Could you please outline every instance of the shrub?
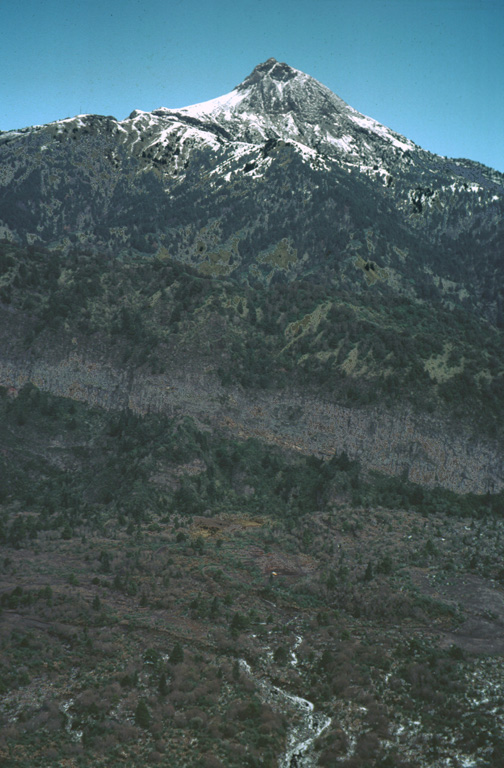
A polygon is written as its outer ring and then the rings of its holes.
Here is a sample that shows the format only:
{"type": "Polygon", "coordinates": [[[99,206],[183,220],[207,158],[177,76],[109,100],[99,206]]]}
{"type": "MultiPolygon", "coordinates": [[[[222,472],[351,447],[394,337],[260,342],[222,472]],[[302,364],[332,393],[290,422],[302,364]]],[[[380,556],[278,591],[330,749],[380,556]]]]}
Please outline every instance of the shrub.
{"type": "Polygon", "coordinates": [[[135,723],[140,727],[145,729],[149,728],[151,721],[151,716],[145,700],[140,699],[136,708],[135,713],[135,723]]]}
{"type": "Polygon", "coordinates": [[[184,651],[180,643],[176,642],[173,648],[169,658],[170,663],[174,664],[178,664],[184,662],[184,651]]]}

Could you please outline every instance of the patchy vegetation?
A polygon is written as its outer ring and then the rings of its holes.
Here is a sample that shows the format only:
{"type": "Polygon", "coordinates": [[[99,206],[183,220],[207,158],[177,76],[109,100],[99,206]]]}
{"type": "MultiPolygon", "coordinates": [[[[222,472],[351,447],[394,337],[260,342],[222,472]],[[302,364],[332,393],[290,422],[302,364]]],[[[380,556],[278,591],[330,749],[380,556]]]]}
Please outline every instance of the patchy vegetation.
{"type": "Polygon", "coordinates": [[[318,84],[271,59],[244,81],[247,110],[206,119],[159,109],[148,116],[137,110],[126,121],[88,115],[0,135],[2,234],[13,242],[0,242],[1,377],[8,389],[0,391],[0,764],[7,768],[159,766],[174,768],[300,768],[299,764],[348,768],[501,768],[504,749],[503,670],[504,637],[503,494],[476,496],[417,486],[406,478],[460,490],[501,490],[504,400],[502,253],[504,175],[475,163],[437,157],[347,109],[318,84]],[[274,78],[278,87],[261,87],[262,77],[274,78]],[[255,126],[257,110],[269,140],[255,126]],[[383,477],[370,469],[382,468],[398,477],[383,477]]]}
{"type": "Polygon", "coordinates": [[[22,331],[22,353],[38,351],[77,338],[97,349],[107,349],[107,356],[121,366],[158,373],[168,370],[174,354],[181,354],[218,374],[223,385],[239,385],[248,390],[280,388],[293,383],[306,390],[330,394],[333,399],[347,405],[381,404],[388,406],[407,403],[418,411],[437,412],[477,426],[477,431],[502,439],[501,426],[504,422],[503,332],[461,306],[449,306],[441,300],[426,302],[399,294],[382,279],[364,290],[348,290],[336,280],[300,279],[292,284],[247,285],[204,277],[191,267],[167,259],[131,258],[120,261],[78,251],[65,255],[33,248],[26,251],[9,244],[0,245],[0,300],[18,319],[16,334],[22,331]]]}
{"type": "Polygon", "coordinates": [[[367,476],[343,454],[324,461],[267,447],[254,440],[239,441],[200,431],[191,420],[100,411],[26,387],[18,393],[1,391],[0,603],[2,614],[0,673],[0,757],[5,766],[85,765],[154,764],[177,766],[276,766],[297,716],[286,701],[265,697],[263,679],[310,701],[332,722],[315,742],[314,759],[321,766],[399,765],[417,767],[454,757],[487,767],[499,765],[503,746],[500,654],[504,607],[501,547],[504,533],[502,496],[463,497],[376,475],[367,476]],[[246,659],[252,671],[249,676],[239,659],[246,659]]]}

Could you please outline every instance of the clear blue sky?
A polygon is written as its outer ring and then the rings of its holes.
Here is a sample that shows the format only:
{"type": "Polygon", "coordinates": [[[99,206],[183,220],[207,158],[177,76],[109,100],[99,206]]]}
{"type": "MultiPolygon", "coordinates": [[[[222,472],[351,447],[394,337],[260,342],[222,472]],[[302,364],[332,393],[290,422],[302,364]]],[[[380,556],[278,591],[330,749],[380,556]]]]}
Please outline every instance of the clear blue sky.
{"type": "Polygon", "coordinates": [[[0,130],[22,127],[84,113],[107,114],[123,120],[134,108],[179,107],[225,94],[245,78],[256,65],[272,56],[315,77],[355,108],[403,134],[425,148],[452,157],[468,157],[504,171],[504,1],[498,0],[176,0],[26,0],[0,0],[0,130]]]}

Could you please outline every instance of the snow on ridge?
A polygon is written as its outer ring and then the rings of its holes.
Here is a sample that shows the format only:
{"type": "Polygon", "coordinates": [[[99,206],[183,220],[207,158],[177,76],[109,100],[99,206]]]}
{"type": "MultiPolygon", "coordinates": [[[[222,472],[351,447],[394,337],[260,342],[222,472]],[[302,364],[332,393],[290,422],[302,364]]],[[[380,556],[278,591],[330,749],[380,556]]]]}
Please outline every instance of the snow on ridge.
{"type": "MultiPolygon", "coordinates": [[[[197,139],[211,145],[213,149],[218,149],[220,145],[212,130],[206,130],[204,126],[198,127],[177,119],[178,111],[161,108],[152,112],[140,110],[134,110],[128,118],[122,122],[134,130],[138,135],[133,144],[137,143],[146,130],[152,130],[152,138],[145,148],[155,146],[159,144],[165,145],[171,141],[174,136],[183,143],[189,138],[197,139]]],[[[119,129],[124,130],[123,125],[119,124],[119,129]]]]}
{"type": "Polygon", "coordinates": [[[212,145],[213,149],[218,149],[220,145],[216,137],[212,132],[182,123],[170,123],[167,127],[163,128],[153,137],[151,143],[146,146],[154,146],[158,144],[167,145],[170,141],[174,134],[182,147],[187,139],[193,139],[202,140],[206,143],[212,145]]]}
{"type": "MultiPolygon", "coordinates": [[[[133,120],[146,115],[150,115],[151,113],[150,112],[139,109],[134,109],[131,113],[126,120],[133,120]]],[[[126,121],[121,121],[124,122],[126,121]]]]}
{"type": "Polygon", "coordinates": [[[389,141],[395,146],[405,151],[414,148],[414,144],[408,138],[403,141],[399,140],[398,136],[385,126],[372,119],[361,114],[352,108],[348,116],[350,120],[351,120],[360,126],[372,132],[389,141]]]}
{"type": "Polygon", "coordinates": [[[260,134],[262,138],[266,138],[265,128],[267,127],[267,122],[257,114],[248,112],[243,112],[240,114],[240,118],[246,120],[248,124],[255,128],[260,134]]]}
{"type": "Polygon", "coordinates": [[[276,87],[280,94],[280,98],[281,97],[283,96],[283,92],[285,85],[285,83],[281,81],[275,80],[273,80],[274,83],[276,87]]]}
{"type": "Polygon", "coordinates": [[[346,152],[355,154],[356,150],[354,146],[352,146],[355,142],[353,137],[347,134],[337,138],[328,133],[325,134],[324,140],[331,144],[335,145],[340,149],[346,152]]]}
{"type": "Polygon", "coordinates": [[[291,138],[287,139],[302,155],[305,160],[309,159],[313,161],[318,155],[317,151],[312,148],[306,144],[295,140],[291,138]]]}
{"type": "Polygon", "coordinates": [[[186,139],[190,138],[202,140],[203,139],[206,143],[211,145],[214,149],[218,149],[220,146],[219,142],[213,132],[204,130],[190,126],[184,126],[184,130],[180,133],[181,139],[181,144],[185,143],[186,139]]]}
{"type": "Polygon", "coordinates": [[[284,118],[284,124],[285,122],[284,128],[292,134],[299,135],[299,130],[291,113],[289,112],[284,118]]]}
{"type": "Polygon", "coordinates": [[[209,100],[175,110],[167,110],[168,112],[181,114],[193,117],[198,117],[213,115],[223,112],[229,117],[236,107],[245,99],[248,94],[248,89],[240,93],[236,88],[234,90],[222,96],[209,100]]]}
{"type": "Polygon", "coordinates": [[[90,114],[81,114],[74,116],[55,121],[51,124],[60,123],[64,123],[73,122],[77,121],[80,125],[84,125],[84,118],[94,117],[90,114]]]}

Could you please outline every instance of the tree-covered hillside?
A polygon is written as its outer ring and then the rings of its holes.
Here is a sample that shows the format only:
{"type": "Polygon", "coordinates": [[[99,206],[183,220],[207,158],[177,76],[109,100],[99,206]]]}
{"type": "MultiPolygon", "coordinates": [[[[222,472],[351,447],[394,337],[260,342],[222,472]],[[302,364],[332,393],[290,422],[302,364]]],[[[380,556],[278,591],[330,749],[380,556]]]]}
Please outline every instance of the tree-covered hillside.
{"type": "Polygon", "coordinates": [[[174,357],[181,354],[215,370],[224,385],[239,385],[246,390],[279,388],[294,383],[310,391],[321,392],[344,404],[407,404],[420,411],[437,412],[474,424],[490,436],[501,439],[504,375],[502,330],[462,306],[437,299],[428,301],[396,292],[380,278],[378,267],[372,262],[358,263],[354,269],[364,283],[359,290],[350,290],[344,282],[307,276],[292,283],[248,284],[201,275],[196,269],[170,260],[146,257],[117,260],[78,250],[67,255],[33,248],[26,250],[4,243],[0,248],[1,265],[0,292],[6,319],[14,313],[17,339],[10,338],[20,354],[34,354],[78,335],[88,346],[105,347],[115,364],[153,372],[167,371],[174,357]]]}

